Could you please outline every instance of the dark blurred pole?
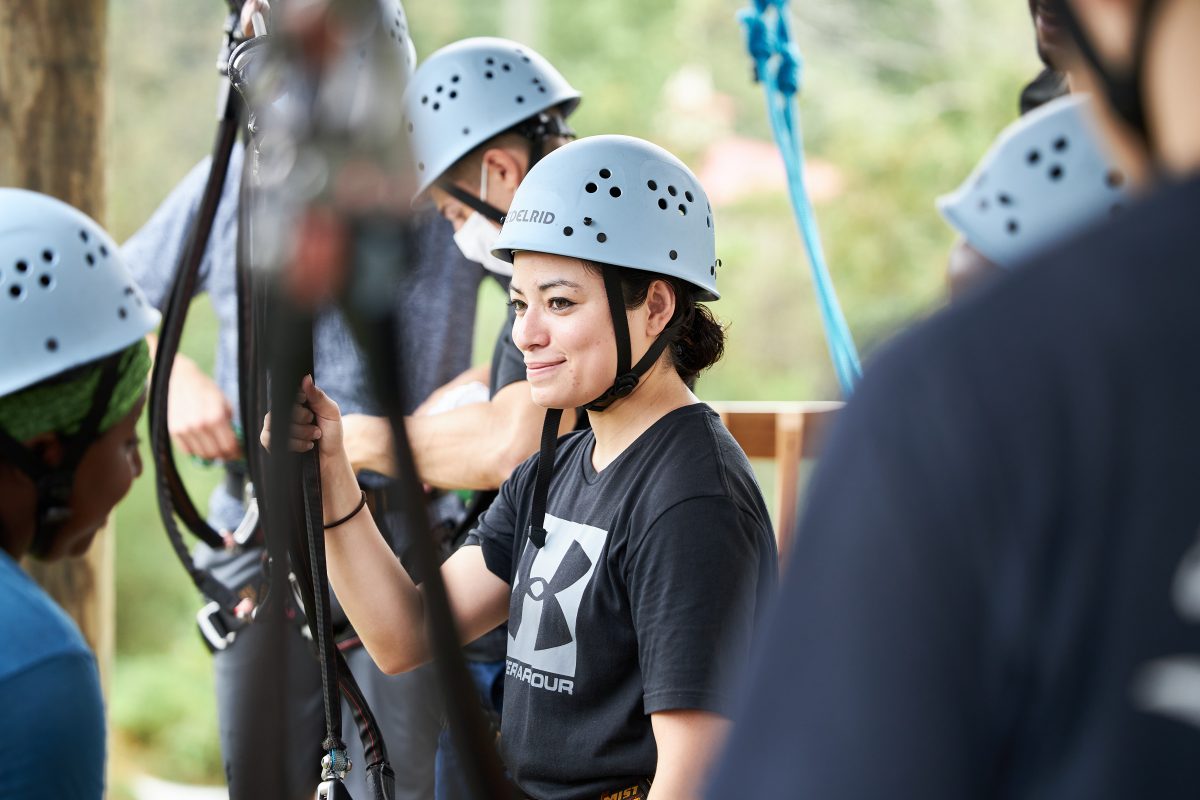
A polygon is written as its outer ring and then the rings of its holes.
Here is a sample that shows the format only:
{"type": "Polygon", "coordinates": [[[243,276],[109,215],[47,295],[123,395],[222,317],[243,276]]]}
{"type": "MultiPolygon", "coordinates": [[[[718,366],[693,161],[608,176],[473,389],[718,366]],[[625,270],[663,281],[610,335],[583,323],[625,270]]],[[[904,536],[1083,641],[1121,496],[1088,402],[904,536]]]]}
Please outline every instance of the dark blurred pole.
{"type": "MultiPolygon", "coordinates": [[[[0,185],[36,190],[61,199],[103,223],[105,190],[103,152],[107,0],[3,0],[0,4],[0,185]]],[[[103,686],[107,687],[114,646],[114,529],[110,523],[85,556],[48,566],[27,560],[23,565],[77,622],[97,657],[103,686]]]]}

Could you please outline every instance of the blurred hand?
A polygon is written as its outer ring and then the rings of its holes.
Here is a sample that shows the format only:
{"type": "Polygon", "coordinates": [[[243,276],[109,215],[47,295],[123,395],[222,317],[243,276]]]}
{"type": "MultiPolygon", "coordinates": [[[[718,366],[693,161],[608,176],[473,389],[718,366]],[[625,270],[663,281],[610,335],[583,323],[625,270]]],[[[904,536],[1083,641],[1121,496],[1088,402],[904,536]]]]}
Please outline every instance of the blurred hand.
{"type": "Polygon", "coordinates": [[[240,20],[240,26],[244,37],[248,39],[252,38],[256,35],[253,25],[253,18],[256,13],[261,13],[265,19],[269,19],[270,13],[270,3],[266,0],[246,0],[242,8],[240,20]]]}
{"type": "Polygon", "coordinates": [[[173,365],[168,398],[168,430],[173,440],[186,453],[209,460],[236,460],[242,457],[241,450],[232,426],[233,411],[230,403],[214,381],[185,356],[177,356],[173,365]]]}

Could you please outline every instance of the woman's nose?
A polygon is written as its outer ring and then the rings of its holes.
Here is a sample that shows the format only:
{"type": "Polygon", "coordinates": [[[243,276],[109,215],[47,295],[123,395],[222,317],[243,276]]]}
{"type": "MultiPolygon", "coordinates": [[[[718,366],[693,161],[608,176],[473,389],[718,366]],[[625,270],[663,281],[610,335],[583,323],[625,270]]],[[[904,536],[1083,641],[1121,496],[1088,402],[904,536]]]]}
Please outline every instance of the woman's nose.
{"type": "Polygon", "coordinates": [[[546,345],[548,339],[546,329],[541,314],[531,306],[526,309],[525,313],[515,319],[512,335],[513,340],[518,349],[524,352],[546,345]]]}

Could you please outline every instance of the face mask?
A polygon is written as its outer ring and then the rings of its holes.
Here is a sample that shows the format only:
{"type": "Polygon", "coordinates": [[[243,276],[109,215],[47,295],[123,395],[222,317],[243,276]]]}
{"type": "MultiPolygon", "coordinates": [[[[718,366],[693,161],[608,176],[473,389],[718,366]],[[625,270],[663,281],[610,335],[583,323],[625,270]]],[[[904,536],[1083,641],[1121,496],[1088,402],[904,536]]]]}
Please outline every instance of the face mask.
{"type": "Polygon", "coordinates": [[[463,226],[454,233],[454,241],[465,257],[480,264],[489,271],[504,277],[511,277],[513,273],[512,265],[492,255],[491,251],[499,238],[500,230],[477,212],[473,212],[463,226]]]}
{"type": "MultiPolygon", "coordinates": [[[[513,273],[512,265],[493,256],[491,252],[499,238],[500,230],[476,210],[470,216],[464,224],[454,235],[454,241],[465,257],[480,264],[490,272],[505,277],[511,277],[513,273]]],[[[487,185],[488,173],[486,163],[481,168],[481,178],[479,198],[482,202],[487,203],[487,185]]]]}

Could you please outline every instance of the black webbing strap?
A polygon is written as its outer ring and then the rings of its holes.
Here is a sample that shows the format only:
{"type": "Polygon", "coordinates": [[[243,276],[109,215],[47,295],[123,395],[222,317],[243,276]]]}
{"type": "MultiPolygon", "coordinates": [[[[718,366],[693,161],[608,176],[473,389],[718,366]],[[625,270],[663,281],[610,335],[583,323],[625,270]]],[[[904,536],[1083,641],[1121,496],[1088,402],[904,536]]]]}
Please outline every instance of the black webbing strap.
{"type": "Polygon", "coordinates": [[[195,567],[176,521],[177,516],[190,532],[213,549],[220,550],[225,546],[223,540],[202,517],[188,494],[176,465],[169,435],[167,415],[170,378],[199,271],[210,237],[212,228],[227,177],[228,167],[239,130],[242,107],[238,94],[228,90],[215,138],[211,166],[198,211],[189,231],[187,244],[179,261],[163,319],[151,382],[149,406],[149,426],[156,477],[156,492],[160,515],[172,549],[199,590],[227,610],[232,610],[239,601],[238,597],[210,574],[195,567]]]}
{"type": "Polygon", "coordinates": [[[476,211],[486,218],[502,226],[506,215],[496,207],[464,190],[448,180],[439,181],[437,186],[460,202],[476,211]]]}
{"type": "Polygon", "coordinates": [[[555,408],[547,408],[542,430],[528,536],[537,548],[544,546],[548,534],[544,526],[550,480],[553,474],[559,428],[563,410],[555,408]]]}
{"type": "Polygon", "coordinates": [[[1055,4],[1055,10],[1063,19],[1080,53],[1099,77],[1113,109],[1126,124],[1135,131],[1149,150],[1151,144],[1149,126],[1142,88],[1145,66],[1149,31],[1155,12],[1160,4],[1157,0],[1145,0],[1140,4],[1137,15],[1130,69],[1116,71],[1099,54],[1095,48],[1092,38],[1084,28],[1072,6],[1071,0],[1058,0],[1055,4]]]}
{"type": "Polygon", "coordinates": [[[672,344],[682,328],[683,323],[681,315],[677,316],[659,335],[639,361],[631,369],[632,350],[623,292],[616,269],[606,266],[601,266],[608,301],[612,318],[617,350],[617,368],[614,383],[603,393],[584,407],[590,411],[604,411],[616,401],[629,395],[636,389],[641,377],[654,365],[668,346],[672,344]]]}

